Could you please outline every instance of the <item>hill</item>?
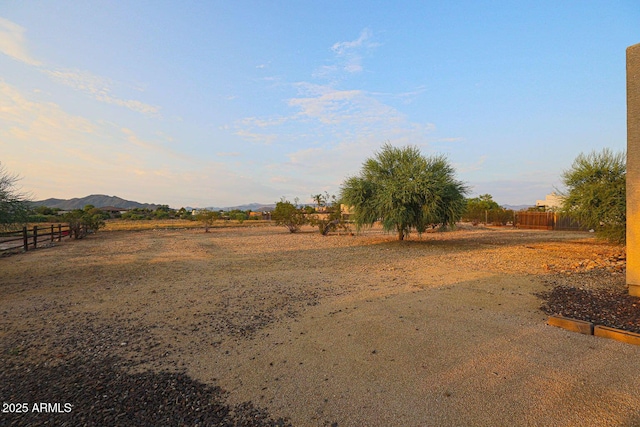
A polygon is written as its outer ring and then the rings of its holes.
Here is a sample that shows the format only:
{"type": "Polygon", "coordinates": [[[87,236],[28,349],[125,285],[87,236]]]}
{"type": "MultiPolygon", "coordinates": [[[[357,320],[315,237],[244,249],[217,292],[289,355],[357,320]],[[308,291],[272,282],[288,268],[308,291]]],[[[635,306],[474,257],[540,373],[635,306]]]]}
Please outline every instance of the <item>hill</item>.
{"type": "Polygon", "coordinates": [[[64,210],[82,209],[87,205],[92,205],[96,207],[103,207],[110,206],[127,209],[142,208],[156,209],[158,205],[154,204],[141,203],[133,201],[129,201],[116,196],[98,195],[90,195],[82,198],[73,198],[68,200],[51,198],[44,200],[32,202],[33,206],[45,206],[51,208],[58,208],[64,210]]]}
{"type": "Polygon", "coordinates": [[[206,209],[214,211],[221,211],[240,210],[244,211],[249,210],[256,212],[265,211],[271,211],[275,208],[276,204],[269,204],[251,203],[237,206],[225,207],[207,207],[206,209]]]}
{"type": "Polygon", "coordinates": [[[506,209],[510,209],[515,211],[526,210],[536,205],[504,205],[502,206],[506,209]]]}

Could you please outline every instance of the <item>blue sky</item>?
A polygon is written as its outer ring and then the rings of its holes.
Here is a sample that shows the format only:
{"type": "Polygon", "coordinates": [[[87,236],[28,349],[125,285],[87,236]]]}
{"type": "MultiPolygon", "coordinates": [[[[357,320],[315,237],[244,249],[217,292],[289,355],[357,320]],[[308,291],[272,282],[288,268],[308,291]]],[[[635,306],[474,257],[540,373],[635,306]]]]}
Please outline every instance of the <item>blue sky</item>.
{"type": "Polygon", "coordinates": [[[640,41],[640,4],[636,1],[315,1],[126,1],[6,1],[0,2],[0,161],[5,168],[24,177],[19,184],[36,199],[81,197],[91,194],[108,194],[142,202],[165,203],[173,207],[230,206],[249,202],[272,203],[284,196],[311,203],[311,193],[337,193],[346,176],[357,174],[363,162],[384,144],[418,146],[425,155],[445,154],[472,191],[470,196],[490,193],[499,204],[532,204],[561,185],[560,176],[578,154],[607,147],[621,152],[626,146],[626,99],[625,48],[640,41]]]}

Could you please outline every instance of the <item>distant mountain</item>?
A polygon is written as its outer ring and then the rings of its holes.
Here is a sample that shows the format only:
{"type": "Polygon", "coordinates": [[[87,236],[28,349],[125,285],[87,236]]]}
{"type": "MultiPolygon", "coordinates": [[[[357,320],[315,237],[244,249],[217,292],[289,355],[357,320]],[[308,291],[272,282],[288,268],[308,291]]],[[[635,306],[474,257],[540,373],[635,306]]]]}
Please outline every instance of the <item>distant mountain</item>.
{"type": "Polygon", "coordinates": [[[64,210],[82,209],[87,205],[92,205],[99,208],[110,206],[126,209],[141,208],[148,208],[154,210],[159,206],[155,204],[149,204],[126,200],[116,196],[98,195],[92,195],[81,198],[75,198],[67,200],[51,198],[44,200],[32,202],[32,206],[45,206],[51,208],[58,208],[64,210]]]}
{"type": "Polygon", "coordinates": [[[243,211],[250,210],[254,212],[271,211],[275,208],[276,204],[269,204],[252,203],[248,204],[230,207],[207,207],[206,209],[214,211],[218,211],[223,210],[221,211],[241,210],[243,211]]]}
{"type": "Polygon", "coordinates": [[[529,208],[533,207],[535,205],[503,205],[504,208],[513,210],[515,211],[526,210],[529,208]]]}

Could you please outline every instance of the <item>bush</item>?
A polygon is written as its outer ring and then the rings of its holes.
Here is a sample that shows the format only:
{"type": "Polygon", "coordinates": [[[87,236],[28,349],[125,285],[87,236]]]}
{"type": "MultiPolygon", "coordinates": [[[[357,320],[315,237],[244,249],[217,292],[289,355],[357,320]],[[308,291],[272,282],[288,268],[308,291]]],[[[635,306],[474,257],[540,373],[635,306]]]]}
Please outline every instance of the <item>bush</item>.
{"type": "Polygon", "coordinates": [[[210,228],[213,224],[219,217],[219,213],[214,211],[204,210],[199,211],[195,217],[195,219],[203,223],[205,229],[205,233],[208,233],[210,228]]]}
{"type": "Polygon", "coordinates": [[[95,208],[90,208],[86,210],[77,209],[68,213],[63,216],[64,221],[68,222],[71,234],[76,239],[80,239],[84,237],[89,233],[95,233],[101,228],[105,226],[103,215],[103,212],[95,208]]]}
{"type": "Polygon", "coordinates": [[[306,224],[309,222],[304,210],[297,207],[298,199],[296,198],[293,203],[287,200],[283,197],[280,201],[276,203],[276,207],[272,213],[272,220],[274,220],[276,224],[284,226],[288,229],[291,234],[299,231],[301,226],[306,224]]]}
{"type": "Polygon", "coordinates": [[[575,160],[571,168],[563,173],[562,178],[567,190],[564,194],[563,211],[571,217],[575,219],[583,226],[594,230],[597,236],[615,243],[623,244],[626,240],[626,157],[624,152],[615,153],[608,149],[604,149],[600,152],[592,152],[586,155],[581,153],[575,160]]]}

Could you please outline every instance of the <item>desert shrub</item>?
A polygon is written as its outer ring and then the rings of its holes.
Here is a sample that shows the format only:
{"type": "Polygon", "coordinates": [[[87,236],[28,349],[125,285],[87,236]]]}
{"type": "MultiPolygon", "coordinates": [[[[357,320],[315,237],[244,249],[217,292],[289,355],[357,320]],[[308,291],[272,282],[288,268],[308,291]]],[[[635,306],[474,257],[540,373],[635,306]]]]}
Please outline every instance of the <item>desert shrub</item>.
{"type": "Polygon", "coordinates": [[[626,239],[626,158],[624,152],[615,153],[608,149],[604,149],[600,152],[592,152],[586,155],[581,153],[574,161],[572,167],[563,173],[562,178],[567,190],[563,195],[564,199],[562,211],[577,220],[581,225],[594,230],[598,237],[620,244],[624,243],[626,239]]]}
{"type": "Polygon", "coordinates": [[[218,212],[206,210],[201,210],[203,211],[199,211],[195,217],[195,219],[203,223],[204,228],[206,233],[208,233],[210,228],[213,224],[220,216],[218,212]]]}
{"type": "Polygon", "coordinates": [[[71,234],[75,239],[80,239],[84,237],[89,233],[95,233],[101,228],[105,226],[105,220],[104,222],[103,212],[98,209],[90,207],[90,208],[85,207],[85,210],[81,209],[76,209],[64,215],[63,216],[63,220],[69,223],[69,226],[71,234]]]}
{"type": "Polygon", "coordinates": [[[276,224],[284,226],[292,233],[299,231],[301,226],[307,224],[309,221],[304,210],[297,207],[298,199],[294,199],[294,203],[292,203],[283,197],[280,201],[276,203],[276,207],[272,213],[272,220],[274,220],[276,224]]]}
{"type": "Polygon", "coordinates": [[[33,214],[28,216],[28,222],[31,223],[55,222],[57,217],[49,215],[35,214],[33,214]]]}

